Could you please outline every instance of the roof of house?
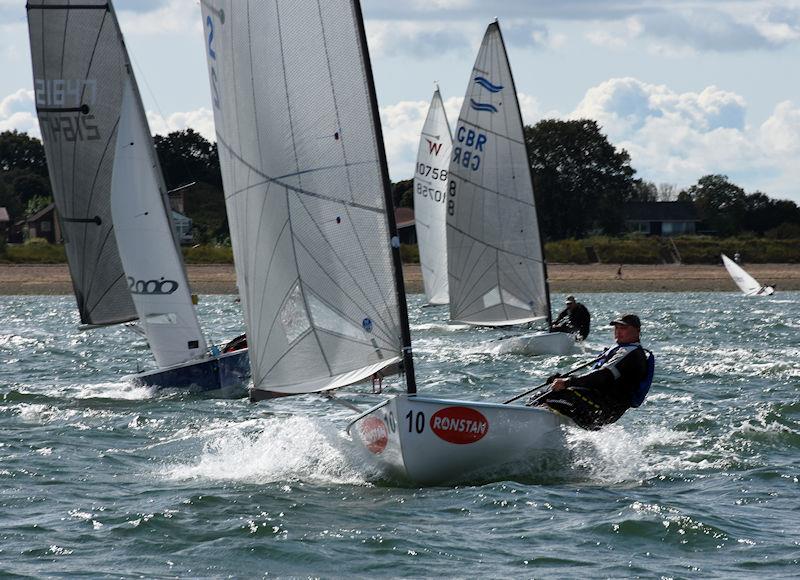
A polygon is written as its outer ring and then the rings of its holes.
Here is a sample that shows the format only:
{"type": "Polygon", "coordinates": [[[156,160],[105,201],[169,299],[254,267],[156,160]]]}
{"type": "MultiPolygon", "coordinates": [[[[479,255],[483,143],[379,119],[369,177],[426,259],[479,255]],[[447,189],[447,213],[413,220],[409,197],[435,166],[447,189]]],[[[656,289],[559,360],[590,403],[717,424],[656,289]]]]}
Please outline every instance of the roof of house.
{"type": "Polygon", "coordinates": [[[55,210],[55,203],[51,203],[46,206],[27,219],[28,222],[32,222],[37,220],[43,217],[50,212],[55,210]]]}
{"type": "Polygon", "coordinates": [[[6,222],[10,221],[10,218],[6,208],[4,207],[0,207],[0,222],[6,222]]]}
{"type": "Polygon", "coordinates": [[[395,218],[396,224],[398,228],[408,227],[414,225],[415,219],[414,210],[411,208],[403,207],[399,207],[395,209],[395,218]]]}
{"type": "Polygon", "coordinates": [[[697,215],[696,209],[693,203],[675,201],[673,202],[628,202],[623,205],[623,213],[625,221],[700,221],[697,215]]]}

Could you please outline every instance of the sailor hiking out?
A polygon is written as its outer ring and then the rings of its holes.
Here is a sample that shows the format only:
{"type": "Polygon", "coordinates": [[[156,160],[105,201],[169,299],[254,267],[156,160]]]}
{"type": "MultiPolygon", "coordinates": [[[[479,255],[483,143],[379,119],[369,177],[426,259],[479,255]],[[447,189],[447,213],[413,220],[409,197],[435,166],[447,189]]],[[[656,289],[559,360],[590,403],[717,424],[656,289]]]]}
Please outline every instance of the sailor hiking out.
{"type": "Polygon", "coordinates": [[[582,341],[589,335],[591,317],[587,308],[582,304],[576,301],[575,297],[571,295],[566,298],[565,309],[561,312],[553,323],[552,328],[552,332],[564,332],[577,334],[582,341]]]}
{"type": "Polygon", "coordinates": [[[572,419],[582,428],[594,430],[616,421],[630,408],[640,406],[649,390],[654,370],[654,359],[652,353],[644,349],[639,342],[641,323],[636,314],[627,314],[609,322],[614,328],[615,345],[607,349],[596,359],[590,363],[591,370],[579,376],[554,375],[548,379],[550,390],[528,402],[528,405],[548,407],[572,419]]]}

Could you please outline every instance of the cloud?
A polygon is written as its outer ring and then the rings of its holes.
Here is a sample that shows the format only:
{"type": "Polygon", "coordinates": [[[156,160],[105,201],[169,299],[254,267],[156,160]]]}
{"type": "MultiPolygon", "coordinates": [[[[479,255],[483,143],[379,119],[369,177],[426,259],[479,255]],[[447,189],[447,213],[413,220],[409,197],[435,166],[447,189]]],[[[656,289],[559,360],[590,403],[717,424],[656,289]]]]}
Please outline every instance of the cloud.
{"type": "Polygon", "coordinates": [[[115,3],[120,25],[126,36],[158,36],[166,34],[194,35],[199,33],[202,28],[199,6],[197,2],[187,2],[183,0],[147,0],[141,3],[137,0],[115,3]]]}
{"type": "Polygon", "coordinates": [[[20,89],[0,100],[0,131],[11,131],[15,130],[27,133],[32,136],[39,138],[40,134],[39,126],[35,111],[34,100],[34,91],[26,89],[20,89]]]}
{"type": "Polygon", "coordinates": [[[368,39],[370,51],[374,57],[389,57],[399,55],[409,55],[419,58],[423,58],[450,52],[472,53],[473,49],[468,35],[463,31],[456,30],[445,22],[438,23],[434,22],[390,21],[372,21],[367,26],[368,39]]]}
{"type": "Polygon", "coordinates": [[[147,111],[148,123],[153,134],[166,135],[172,132],[192,128],[206,139],[212,141],[216,141],[213,113],[210,109],[203,107],[193,111],[183,112],[175,112],[165,116],[152,111],[147,111]]]}

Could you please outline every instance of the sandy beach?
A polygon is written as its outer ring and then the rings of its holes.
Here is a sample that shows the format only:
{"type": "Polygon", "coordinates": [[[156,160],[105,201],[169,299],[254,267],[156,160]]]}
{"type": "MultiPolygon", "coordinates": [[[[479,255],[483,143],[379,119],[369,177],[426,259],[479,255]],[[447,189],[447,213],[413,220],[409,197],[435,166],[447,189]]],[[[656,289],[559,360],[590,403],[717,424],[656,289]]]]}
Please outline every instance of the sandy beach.
{"type": "MultiPolygon", "coordinates": [[[[594,264],[590,265],[550,264],[548,270],[551,292],[648,292],[671,291],[738,291],[723,266],[699,265],[623,265],[621,279],[617,278],[618,264],[594,264]]],[[[71,294],[72,287],[66,265],[20,265],[0,264],[0,295],[48,295],[71,294]]],[[[231,264],[215,265],[188,265],[187,270],[194,292],[200,294],[232,294],[236,292],[234,268],[231,264]]],[[[777,290],[800,290],[800,264],[745,264],[746,269],[760,282],[776,285],[777,290]]],[[[422,292],[421,270],[417,264],[406,264],[404,268],[405,284],[410,293],[422,292]]]]}

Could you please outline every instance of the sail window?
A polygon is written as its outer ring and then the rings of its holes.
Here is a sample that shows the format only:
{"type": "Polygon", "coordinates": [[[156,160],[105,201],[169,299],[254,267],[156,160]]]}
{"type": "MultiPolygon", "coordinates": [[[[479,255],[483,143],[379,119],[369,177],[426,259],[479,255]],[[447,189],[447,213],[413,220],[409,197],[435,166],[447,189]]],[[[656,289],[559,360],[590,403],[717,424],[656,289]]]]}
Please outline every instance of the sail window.
{"type": "Polygon", "coordinates": [[[489,308],[498,305],[502,303],[500,295],[500,291],[499,287],[495,287],[483,296],[483,303],[485,308],[489,308]]]}
{"type": "Polygon", "coordinates": [[[149,324],[177,324],[177,315],[174,313],[164,313],[160,314],[150,314],[145,317],[145,322],[149,324]]]}
{"type": "Polygon", "coordinates": [[[527,303],[525,302],[505,289],[501,290],[504,304],[515,307],[520,309],[529,310],[533,309],[533,302],[527,303]]]}
{"type": "Polygon", "coordinates": [[[352,322],[333,310],[313,294],[309,292],[307,296],[313,322],[316,327],[338,334],[347,336],[359,340],[363,340],[368,327],[372,330],[372,321],[367,318],[363,319],[370,322],[367,324],[362,323],[362,326],[357,326],[352,322]]]}
{"type": "Polygon", "coordinates": [[[304,333],[310,329],[311,325],[303,302],[303,298],[299,282],[297,282],[289,294],[284,303],[280,311],[280,321],[285,333],[287,339],[289,343],[293,342],[304,333]]]}

